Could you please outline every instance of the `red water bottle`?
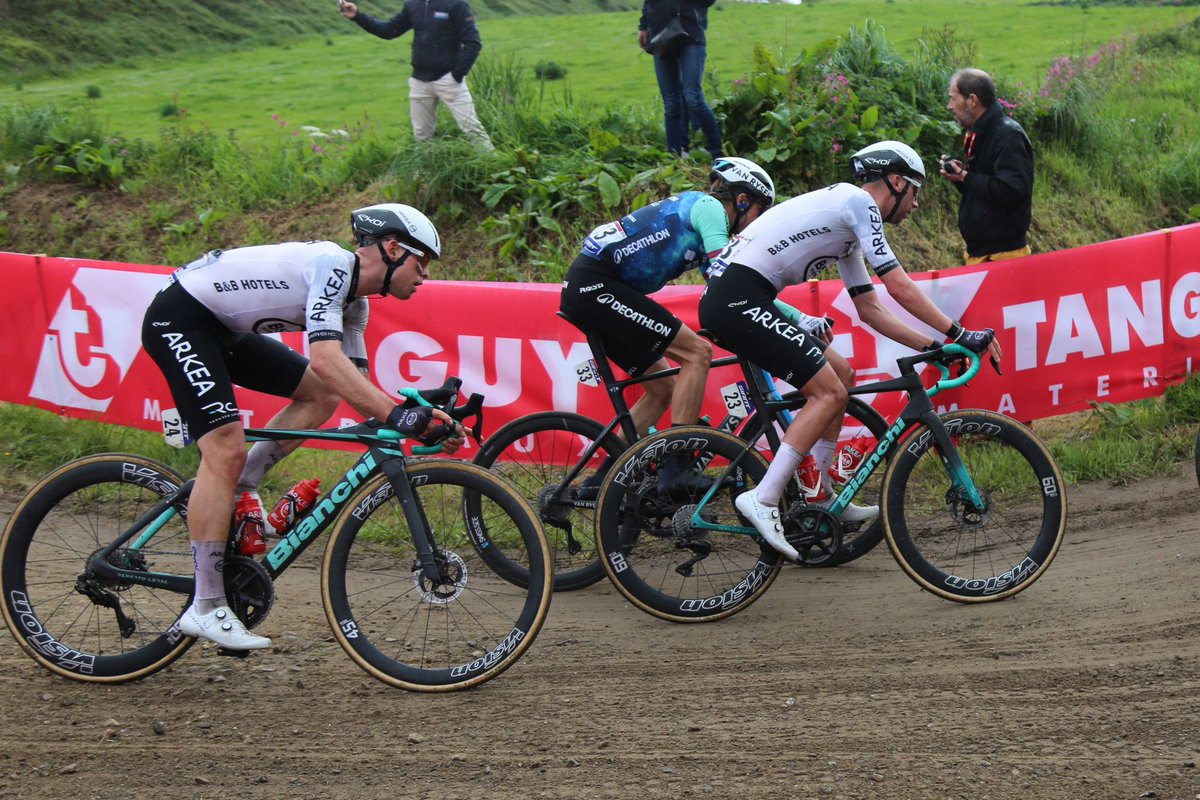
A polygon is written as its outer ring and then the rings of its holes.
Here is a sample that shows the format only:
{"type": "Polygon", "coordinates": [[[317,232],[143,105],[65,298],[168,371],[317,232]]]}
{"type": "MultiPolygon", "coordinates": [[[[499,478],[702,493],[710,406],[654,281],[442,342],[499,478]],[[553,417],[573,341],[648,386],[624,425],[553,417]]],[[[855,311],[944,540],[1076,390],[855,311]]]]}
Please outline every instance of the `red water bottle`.
{"type": "Polygon", "coordinates": [[[251,556],[263,553],[266,549],[266,544],[263,533],[262,506],[247,492],[242,492],[236,504],[235,511],[235,522],[239,552],[245,556],[251,556]]]}
{"type": "Polygon", "coordinates": [[[304,480],[298,483],[282,497],[268,515],[267,520],[276,533],[283,533],[301,516],[313,505],[319,493],[319,487],[320,479],[304,480]]]}
{"type": "Polygon", "coordinates": [[[824,493],[821,483],[820,469],[811,453],[806,455],[797,471],[804,501],[808,503],[818,502],[824,499],[824,493]]]}
{"type": "Polygon", "coordinates": [[[856,436],[847,441],[838,449],[836,457],[828,472],[830,477],[838,484],[845,484],[851,479],[864,460],[872,445],[873,439],[867,436],[856,436]]]}

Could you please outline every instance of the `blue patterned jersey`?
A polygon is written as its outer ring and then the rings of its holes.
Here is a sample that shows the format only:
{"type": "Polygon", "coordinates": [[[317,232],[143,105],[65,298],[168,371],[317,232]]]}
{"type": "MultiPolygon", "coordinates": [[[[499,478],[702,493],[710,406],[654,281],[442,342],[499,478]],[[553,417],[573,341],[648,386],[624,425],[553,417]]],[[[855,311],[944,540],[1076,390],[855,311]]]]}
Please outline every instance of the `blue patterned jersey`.
{"type": "Polygon", "coordinates": [[[707,266],[708,257],[726,247],[729,240],[729,221],[720,201],[702,192],[692,191],[674,195],[646,206],[618,220],[596,227],[585,240],[581,253],[608,265],[620,281],[645,294],[650,294],[690,269],[707,266]]]}

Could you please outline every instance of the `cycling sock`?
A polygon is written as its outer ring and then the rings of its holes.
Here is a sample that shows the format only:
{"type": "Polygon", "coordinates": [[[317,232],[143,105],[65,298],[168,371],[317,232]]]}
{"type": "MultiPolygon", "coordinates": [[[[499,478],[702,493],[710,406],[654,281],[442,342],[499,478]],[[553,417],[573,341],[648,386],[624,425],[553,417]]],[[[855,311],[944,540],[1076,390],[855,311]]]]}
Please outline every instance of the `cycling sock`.
{"type": "Polygon", "coordinates": [[[222,572],[226,543],[222,541],[191,541],[191,547],[193,555],[196,584],[194,598],[198,605],[203,601],[219,600],[218,605],[224,605],[226,599],[222,572]]]}
{"type": "Polygon", "coordinates": [[[237,485],[238,492],[255,490],[267,472],[286,455],[279,443],[274,441],[263,441],[254,443],[249,452],[246,463],[238,480],[237,485]]]}
{"type": "Polygon", "coordinates": [[[803,460],[804,456],[794,448],[786,443],[782,443],[763,479],[759,484],[756,491],[758,501],[766,505],[777,506],[788,481],[792,479],[803,460]]]}
{"type": "Polygon", "coordinates": [[[821,475],[821,486],[828,488],[833,485],[833,481],[829,479],[829,468],[833,466],[834,455],[838,450],[838,442],[820,438],[812,448],[812,461],[817,462],[817,470],[821,475]]]}

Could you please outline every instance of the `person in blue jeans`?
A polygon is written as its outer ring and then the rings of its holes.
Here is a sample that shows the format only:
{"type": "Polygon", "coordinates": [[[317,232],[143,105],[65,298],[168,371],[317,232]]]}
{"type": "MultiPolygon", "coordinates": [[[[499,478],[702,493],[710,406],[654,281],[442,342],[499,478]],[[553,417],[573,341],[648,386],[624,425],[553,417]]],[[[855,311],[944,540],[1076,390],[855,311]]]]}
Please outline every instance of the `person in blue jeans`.
{"type": "Polygon", "coordinates": [[[647,51],[651,42],[677,15],[690,40],[670,52],[653,53],[657,79],[664,106],[666,145],[669,152],[680,156],[685,149],[685,134],[689,121],[703,133],[706,148],[714,159],[722,155],[722,137],[716,119],[705,98],[702,83],[707,52],[706,46],[707,10],[716,0],[644,0],[639,25],[639,46],[647,51]]]}

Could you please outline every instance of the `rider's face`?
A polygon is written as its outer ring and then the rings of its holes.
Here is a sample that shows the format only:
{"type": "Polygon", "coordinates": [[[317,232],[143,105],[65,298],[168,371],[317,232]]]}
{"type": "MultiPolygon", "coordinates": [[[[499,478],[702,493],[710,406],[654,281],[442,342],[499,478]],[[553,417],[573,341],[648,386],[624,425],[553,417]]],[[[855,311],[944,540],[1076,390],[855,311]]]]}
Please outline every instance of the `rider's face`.
{"type": "Polygon", "coordinates": [[[390,296],[405,300],[412,296],[429,275],[429,266],[432,256],[428,254],[418,256],[397,243],[390,243],[395,246],[396,254],[388,253],[392,258],[402,258],[403,262],[393,273],[388,292],[390,296]]]}
{"type": "Polygon", "coordinates": [[[897,199],[893,192],[893,202],[898,204],[894,214],[891,219],[892,224],[897,224],[904,220],[919,207],[918,195],[921,187],[919,183],[898,174],[892,174],[887,179],[896,192],[903,192],[903,196],[897,199]]]}

